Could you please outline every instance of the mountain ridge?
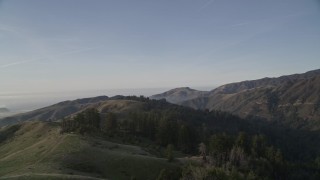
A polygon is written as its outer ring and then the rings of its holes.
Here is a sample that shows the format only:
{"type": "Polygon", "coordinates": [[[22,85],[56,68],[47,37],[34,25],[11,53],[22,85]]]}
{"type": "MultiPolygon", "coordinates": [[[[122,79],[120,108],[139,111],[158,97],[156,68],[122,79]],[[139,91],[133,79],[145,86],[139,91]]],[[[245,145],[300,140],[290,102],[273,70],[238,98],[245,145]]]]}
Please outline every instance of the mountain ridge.
{"type": "Polygon", "coordinates": [[[277,77],[267,77],[259,79],[251,80],[247,80],[238,82],[230,83],[220,86],[210,91],[210,94],[215,92],[216,91],[221,91],[224,93],[230,93],[230,94],[238,92],[242,90],[255,88],[260,87],[273,86],[277,86],[283,83],[290,81],[295,81],[301,79],[306,79],[311,78],[315,76],[320,75],[320,69],[315,69],[317,70],[308,71],[304,73],[298,73],[290,75],[285,75],[277,77]]]}
{"type": "Polygon", "coordinates": [[[151,99],[159,100],[162,99],[166,99],[168,102],[177,104],[181,101],[184,101],[192,99],[200,96],[204,96],[208,94],[210,92],[206,91],[200,91],[193,89],[192,89],[189,87],[181,87],[173,89],[172,89],[163,93],[150,96],[151,99]]]}
{"type": "MultiPolygon", "coordinates": [[[[299,74],[286,75],[278,77],[244,81],[226,84],[218,87],[210,91],[195,97],[180,99],[178,95],[173,103],[197,109],[220,110],[232,113],[244,118],[251,117],[262,119],[269,121],[281,121],[286,123],[295,127],[311,129],[316,130],[320,129],[320,96],[320,69],[318,69],[299,74]],[[300,123],[294,122],[287,122],[290,121],[297,121],[300,123]]],[[[168,99],[165,91],[162,95],[164,99],[168,99]]],[[[169,98],[173,99],[172,94],[170,94],[169,98]]],[[[180,90],[177,88],[173,90],[180,90]]]]}

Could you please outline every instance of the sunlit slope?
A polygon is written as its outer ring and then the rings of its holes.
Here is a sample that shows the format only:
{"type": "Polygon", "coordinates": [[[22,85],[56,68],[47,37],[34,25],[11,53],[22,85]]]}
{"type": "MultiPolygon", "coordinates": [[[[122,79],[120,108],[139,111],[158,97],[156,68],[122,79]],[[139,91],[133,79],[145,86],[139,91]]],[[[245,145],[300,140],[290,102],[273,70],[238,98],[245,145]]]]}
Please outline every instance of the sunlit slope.
{"type": "Polygon", "coordinates": [[[18,179],[31,177],[35,178],[68,179],[78,179],[91,177],[107,179],[129,179],[132,177],[139,179],[155,179],[163,168],[175,168],[176,164],[170,164],[164,159],[157,158],[151,155],[139,147],[135,146],[117,144],[97,138],[80,136],[75,134],[60,134],[60,129],[59,125],[55,123],[33,122],[28,122],[21,125],[16,125],[8,127],[2,128],[0,132],[2,137],[0,148],[0,177],[12,177],[9,179],[18,179]]]}

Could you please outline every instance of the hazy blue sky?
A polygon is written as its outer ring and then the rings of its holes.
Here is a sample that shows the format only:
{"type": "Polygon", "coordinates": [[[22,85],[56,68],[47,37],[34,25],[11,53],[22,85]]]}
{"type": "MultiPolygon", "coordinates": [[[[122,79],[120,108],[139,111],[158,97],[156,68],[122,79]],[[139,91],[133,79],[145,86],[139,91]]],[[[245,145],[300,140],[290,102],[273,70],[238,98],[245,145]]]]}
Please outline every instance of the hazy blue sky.
{"type": "Polygon", "coordinates": [[[182,86],[213,86],[230,82],[276,76],[294,73],[299,73],[320,68],[320,2],[315,0],[131,0],[0,0],[0,92],[36,92],[99,89],[175,87],[182,86]]]}

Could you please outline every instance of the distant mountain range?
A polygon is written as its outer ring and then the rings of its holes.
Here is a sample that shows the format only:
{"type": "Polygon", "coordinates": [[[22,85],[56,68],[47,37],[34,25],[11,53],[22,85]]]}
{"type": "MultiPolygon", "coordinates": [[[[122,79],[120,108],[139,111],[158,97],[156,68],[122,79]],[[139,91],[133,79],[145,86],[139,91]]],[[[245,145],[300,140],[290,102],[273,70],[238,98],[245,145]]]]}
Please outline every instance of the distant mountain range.
{"type": "Polygon", "coordinates": [[[270,121],[274,121],[288,124],[296,128],[304,128],[316,130],[320,129],[320,70],[315,70],[300,74],[296,74],[278,77],[279,78],[266,78],[249,81],[245,81],[223,85],[208,92],[199,91],[188,88],[178,88],[159,94],[149,97],[152,99],[159,99],[163,98],[170,102],[181,105],[197,109],[220,110],[229,112],[247,118],[257,118],[270,121]]]}
{"type": "MultiPolygon", "coordinates": [[[[159,94],[151,96],[150,99],[165,99],[171,103],[189,107],[196,109],[209,110],[219,110],[229,112],[244,118],[251,118],[282,123],[298,129],[320,130],[320,70],[315,70],[300,74],[296,74],[278,77],[279,78],[266,78],[249,81],[245,81],[223,85],[211,91],[199,91],[186,87],[178,88],[159,94]]],[[[139,106],[139,102],[135,101],[117,101],[121,96],[115,97],[99,96],[99,97],[80,99],[72,101],[65,101],[57,104],[33,111],[0,119],[0,126],[12,124],[19,122],[32,120],[55,121],[72,115],[90,107],[96,108],[102,112],[108,109],[114,111],[124,111],[127,109],[134,108],[139,106]]]]}

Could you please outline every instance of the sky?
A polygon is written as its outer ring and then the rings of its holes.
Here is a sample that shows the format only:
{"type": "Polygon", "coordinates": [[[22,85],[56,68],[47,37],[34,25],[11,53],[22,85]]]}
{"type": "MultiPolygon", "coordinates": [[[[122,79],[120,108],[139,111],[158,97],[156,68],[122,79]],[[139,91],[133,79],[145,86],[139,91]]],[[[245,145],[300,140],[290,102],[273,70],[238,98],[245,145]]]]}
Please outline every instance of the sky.
{"type": "Polygon", "coordinates": [[[108,89],[127,89],[177,87],[211,87],[227,83],[304,72],[320,68],[320,0],[270,0],[266,1],[252,0],[115,0],[32,0],[25,1],[17,0],[0,0],[0,94],[25,92],[55,92],[108,89]]]}

